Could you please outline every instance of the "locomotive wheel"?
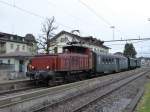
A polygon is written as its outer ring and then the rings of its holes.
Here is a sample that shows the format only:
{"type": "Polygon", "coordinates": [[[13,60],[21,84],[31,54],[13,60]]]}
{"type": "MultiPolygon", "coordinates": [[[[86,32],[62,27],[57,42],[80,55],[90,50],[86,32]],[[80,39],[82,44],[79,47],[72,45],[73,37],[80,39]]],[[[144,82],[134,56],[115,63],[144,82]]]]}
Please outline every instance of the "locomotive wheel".
{"type": "Polygon", "coordinates": [[[38,86],[39,84],[39,80],[36,79],[35,81],[35,85],[38,86]]]}
{"type": "Polygon", "coordinates": [[[68,73],[64,74],[64,81],[65,83],[69,83],[71,80],[70,72],[66,72],[68,73]]]}
{"type": "Polygon", "coordinates": [[[47,86],[55,86],[55,82],[51,80],[48,80],[47,82],[47,86]]]}
{"type": "Polygon", "coordinates": [[[53,78],[47,80],[47,85],[50,86],[55,86],[56,84],[56,82],[55,77],[51,77],[53,78]]]}

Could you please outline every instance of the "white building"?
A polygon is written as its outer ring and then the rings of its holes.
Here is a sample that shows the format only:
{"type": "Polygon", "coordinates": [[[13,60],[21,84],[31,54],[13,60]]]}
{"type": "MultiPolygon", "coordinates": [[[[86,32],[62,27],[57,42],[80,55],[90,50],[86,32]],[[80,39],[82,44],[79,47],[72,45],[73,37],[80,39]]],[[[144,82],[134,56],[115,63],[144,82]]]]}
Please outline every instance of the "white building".
{"type": "Polygon", "coordinates": [[[37,53],[37,48],[35,39],[33,35],[29,34],[28,34],[24,37],[19,36],[5,33],[0,33],[0,64],[8,64],[6,65],[10,64],[12,66],[13,64],[13,71],[16,72],[21,72],[25,73],[27,70],[27,65],[29,61],[30,57],[31,57],[37,53]]]}
{"type": "Polygon", "coordinates": [[[64,31],[61,31],[61,32],[56,35],[56,36],[51,39],[50,46],[50,53],[62,53],[63,51],[63,47],[66,46],[70,45],[71,44],[75,44],[81,46],[89,47],[92,51],[104,53],[108,53],[109,51],[109,47],[104,46],[103,43],[105,42],[96,39],[96,38],[91,37],[93,36],[86,37],[82,37],[78,35],[64,31]]]}
{"type": "Polygon", "coordinates": [[[141,60],[141,66],[144,67],[150,67],[150,57],[142,57],[138,58],[141,60]]]}

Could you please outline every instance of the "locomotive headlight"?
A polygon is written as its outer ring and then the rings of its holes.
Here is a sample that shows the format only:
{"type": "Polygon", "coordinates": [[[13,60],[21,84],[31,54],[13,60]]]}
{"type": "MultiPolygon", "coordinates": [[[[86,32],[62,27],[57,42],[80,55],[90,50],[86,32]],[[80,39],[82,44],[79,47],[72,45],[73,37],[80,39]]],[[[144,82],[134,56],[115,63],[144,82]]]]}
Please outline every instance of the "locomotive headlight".
{"type": "Polygon", "coordinates": [[[30,67],[33,69],[34,69],[34,66],[30,67]]]}
{"type": "Polygon", "coordinates": [[[51,67],[47,66],[46,65],[46,69],[49,69],[51,67]]]}

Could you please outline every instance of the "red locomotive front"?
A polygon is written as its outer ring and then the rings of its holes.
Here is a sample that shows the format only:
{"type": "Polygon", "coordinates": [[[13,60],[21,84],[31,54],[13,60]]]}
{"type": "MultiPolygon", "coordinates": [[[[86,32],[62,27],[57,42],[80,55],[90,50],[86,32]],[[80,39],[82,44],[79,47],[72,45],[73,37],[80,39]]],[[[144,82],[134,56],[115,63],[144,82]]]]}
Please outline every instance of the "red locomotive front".
{"type": "Polygon", "coordinates": [[[31,59],[29,66],[29,71],[27,72],[28,76],[29,76],[33,79],[38,79],[45,80],[43,79],[50,80],[58,78],[56,77],[61,77],[64,79],[65,79],[71,76],[73,74],[85,71],[88,72],[90,72],[92,69],[92,55],[91,51],[88,48],[76,46],[67,46],[62,49],[64,49],[64,53],[56,54],[43,55],[35,56],[35,57],[31,59]],[[68,76],[69,74],[70,76],[68,76]]]}

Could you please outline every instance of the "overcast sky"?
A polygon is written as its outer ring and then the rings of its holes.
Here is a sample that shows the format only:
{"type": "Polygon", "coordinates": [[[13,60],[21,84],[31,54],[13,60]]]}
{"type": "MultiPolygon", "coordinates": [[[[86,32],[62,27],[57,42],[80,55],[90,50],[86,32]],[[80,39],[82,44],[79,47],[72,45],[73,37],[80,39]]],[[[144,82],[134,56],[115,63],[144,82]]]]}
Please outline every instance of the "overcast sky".
{"type": "MultiPolygon", "coordinates": [[[[99,39],[104,40],[113,40],[113,32],[110,26],[115,26],[115,39],[120,39],[139,38],[139,36],[142,38],[150,38],[150,21],[147,20],[150,18],[150,0],[0,0],[0,31],[2,32],[11,33],[23,36],[27,33],[33,33],[37,38],[41,31],[41,24],[46,20],[44,19],[50,17],[55,16],[56,20],[56,26],[58,26],[58,30],[55,32],[57,33],[62,30],[70,31],[74,29],[77,29],[81,31],[81,36],[92,36],[99,39]],[[27,12],[21,11],[21,9],[25,9],[27,12]],[[33,14],[29,14],[29,12],[32,13],[33,14]]],[[[150,56],[150,48],[149,41],[135,41],[133,42],[139,56],[150,56]]],[[[118,52],[122,52],[124,47],[125,42],[117,42],[113,43],[104,43],[111,48],[110,53],[118,52]]]]}

